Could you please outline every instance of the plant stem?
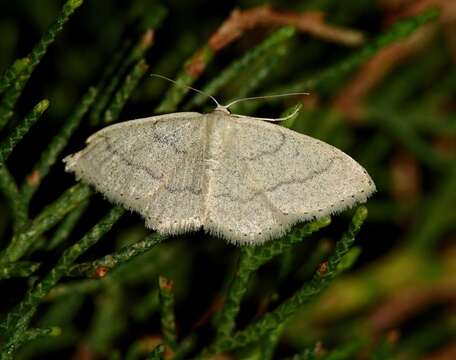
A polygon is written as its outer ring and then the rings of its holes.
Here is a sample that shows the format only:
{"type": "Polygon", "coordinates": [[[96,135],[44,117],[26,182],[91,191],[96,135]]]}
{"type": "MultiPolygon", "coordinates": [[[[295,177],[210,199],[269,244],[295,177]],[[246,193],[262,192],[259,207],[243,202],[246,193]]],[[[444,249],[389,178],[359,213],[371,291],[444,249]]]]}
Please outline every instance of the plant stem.
{"type": "Polygon", "coordinates": [[[175,318],[174,311],[174,305],[173,282],[165,277],[159,276],[159,290],[160,310],[161,324],[163,337],[165,342],[171,349],[175,350],[177,346],[177,338],[175,318]]]}
{"type": "Polygon", "coordinates": [[[0,360],[11,359],[21,342],[32,318],[36,311],[38,306],[42,300],[59,281],[78,257],[99,241],[101,237],[107,233],[120,217],[124,214],[125,210],[120,207],[115,207],[100,221],[79,241],[66,250],[54,268],[33,288],[27,293],[23,301],[13,310],[9,312],[5,320],[0,324],[0,328],[6,333],[4,344],[0,352],[0,360]]]}
{"type": "Polygon", "coordinates": [[[64,5],[61,12],[55,21],[43,35],[42,37],[29,54],[26,61],[24,59],[22,64],[16,66],[23,67],[20,72],[16,74],[15,79],[11,82],[11,86],[7,89],[2,102],[0,104],[0,131],[5,126],[10,118],[13,114],[13,110],[25,85],[36,67],[39,63],[49,47],[55,40],[57,35],[63,28],[64,24],[68,21],[70,16],[78,7],[82,5],[83,0],[68,0],[64,5]]]}
{"type": "Polygon", "coordinates": [[[26,69],[30,64],[30,60],[27,56],[26,58],[17,59],[4,73],[0,78],[0,95],[15,81],[17,77],[21,75],[26,69]]]}
{"type": "Polygon", "coordinates": [[[131,94],[145,74],[149,67],[145,61],[141,59],[133,68],[129,74],[127,75],[125,80],[121,87],[115,95],[113,100],[104,114],[103,122],[105,125],[113,122],[117,120],[120,114],[120,113],[131,94]]]}
{"type": "Polygon", "coordinates": [[[217,318],[218,327],[217,328],[217,339],[221,340],[223,338],[230,336],[235,327],[235,319],[239,311],[242,299],[248,287],[249,282],[256,270],[274,257],[282,253],[293,245],[301,241],[313,233],[330,224],[330,218],[326,217],[296,228],[289,234],[281,239],[267,243],[266,245],[255,247],[246,246],[241,248],[241,253],[237,269],[228,289],[224,305],[220,313],[217,318]]]}
{"type": "Polygon", "coordinates": [[[18,233],[22,229],[24,228],[28,221],[28,209],[26,204],[22,200],[19,190],[15,181],[13,177],[6,167],[4,163],[0,163],[0,191],[5,197],[8,203],[12,213],[14,234],[18,233]]]}
{"type": "Polygon", "coordinates": [[[41,264],[36,262],[26,261],[20,261],[18,262],[2,264],[0,271],[0,280],[5,279],[16,277],[28,277],[34,273],[39,268],[41,264]]]}
{"type": "Polygon", "coordinates": [[[77,207],[89,197],[92,192],[88,186],[80,184],[77,184],[69,189],[63,194],[53,203],[47,206],[31,223],[27,230],[18,234],[13,236],[11,242],[5,250],[0,255],[0,264],[7,262],[13,262],[19,260],[27,251],[35,240],[46,231],[53,227],[58,222],[68,213],[77,207]]]}
{"type": "Polygon", "coordinates": [[[337,244],[334,252],[329,259],[325,272],[317,271],[309,283],[304,284],[293,296],[281,304],[274,310],[264,315],[258,320],[243,330],[237,332],[233,335],[228,337],[217,338],[216,341],[202,352],[201,358],[206,358],[221,352],[230,351],[247,345],[258,340],[272,330],[275,329],[290,318],[302,305],[313,298],[329,285],[329,284],[339,272],[338,265],[349,251],[355,240],[355,237],[367,216],[367,210],[363,205],[356,210],[348,229],[337,244]]]}
{"type": "Polygon", "coordinates": [[[146,359],[149,360],[162,360],[165,352],[165,346],[162,344],[158,344],[147,357],[146,359]]]}
{"type": "Polygon", "coordinates": [[[37,104],[32,110],[23,120],[19,125],[15,127],[11,133],[0,143],[0,162],[5,162],[15,147],[22,139],[25,135],[47,109],[49,105],[49,101],[45,99],[37,104]]]}
{"type": "Polygon", "coordinates": [[[112,254],[107,255],[98,260],[74,265],[67,271],[67,276],[79,276],[84,275],[92,278],[94,274],[99,267],[106,267],[108,272],[109,271],[122,264],[127,262],[133,258],[142,254],[154,247],[158,244],[166,239],[167,237],[154,232],[148,236],[143,240],[129,246],[127,246],[112,254]]]}
{"type": "Polygon", "coordinates": [[[22,201],[23,201],[28,205],[31,199],[37,190],[42,181],[48,174],[52,165],[56,162],[69,140],[71,136],[79,125],[82,119],[96,98],[97,89],[91,87],[82,98],[60,131],[51,141],[46,149],[41,154],[40,158],[29,175],[25,179],[21,186],[22,201]]]}
{"type": "MultiPolygon", "coordinates": [[[[202,90],[207,94],[215,96],[218,91],[224,86],[234,80],[238,76],[240,72],[252,65],[257,60],[264,56],[271,50],[289,40],[297,33],[293,27],[285,27],[279,30],[278,30],[268,37],[260,44],[248,52],[239,59],[234,61],[231,65],[224,69],[221,73],[205,86],[202,90]]],[[[197,94],[186,107],[200,106],[209,98],[200,94],[197,94]]],[[[245,96],[243,93],[240,97],[245,96]]]]}

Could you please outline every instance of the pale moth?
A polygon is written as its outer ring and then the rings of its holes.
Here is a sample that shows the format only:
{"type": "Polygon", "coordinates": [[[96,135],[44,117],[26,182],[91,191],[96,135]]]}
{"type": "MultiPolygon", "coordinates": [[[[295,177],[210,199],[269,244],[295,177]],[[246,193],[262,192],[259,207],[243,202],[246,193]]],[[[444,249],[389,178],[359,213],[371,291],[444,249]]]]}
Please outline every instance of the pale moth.
{"type": "Polygon", "coordinates": [[[179,112],[123,122],[102,129],[88,138],[86,148],[65,158],[66,171],[74,173],[79,180],[92,186],[113,202],[140,213],[144,217],[146,226],[163,234],[179,234],[200,229],[238,244],[259,244],[282,236],[296,223],[321,217],[338,212],[365,201],[376,189],[373,181],[364,168],[342,151],[324,142],[272,123],[283,119],[267,119],[231,114],[228,108],[240,99],[222,107],[213,97],[218,107],[206,114],[195,112],[179,112]]]}

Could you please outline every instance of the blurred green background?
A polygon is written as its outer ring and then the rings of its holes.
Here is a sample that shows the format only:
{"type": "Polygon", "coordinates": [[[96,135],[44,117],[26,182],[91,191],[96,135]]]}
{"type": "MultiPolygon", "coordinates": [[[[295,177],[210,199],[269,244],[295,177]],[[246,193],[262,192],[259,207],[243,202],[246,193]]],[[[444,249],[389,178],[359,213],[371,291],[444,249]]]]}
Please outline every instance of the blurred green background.
{"type": "MultiPolygon", "coordinates": [[[[44,98],[50,101],[49,109],[19,144],[6,163],[17,183],[29,178],[47,145],[57,136],[89,86],[97,86],[100,93],[45,178],[30,203],[29,216],[34,218],[75,182],[73,176],[65,173],[60,158],[81,148],[86,137],[109,122],[185,110],[209,111],[214,104],[168,82],[148,76],[151,71],[213,93],[222,104],[240,97],[308,90],[310,96],[241,103],[233,111],[248,115],[278,117],[299,102],[302,108],[291,128],[337,146],[364,166],[377,184],[378,192],[367,203],[369,214],[351,252],[355,264],[279,329],[270,355],[261,350],[267,345],[259,342],[225,356],[229,359],[280,359],[301,353],[296,359],[331,358],[331,349],[343,349],[331,359],[456,359],[456,67],[456,0],[417,0],[211,1],[87,1],[77,9],[42,59],[22,92],[11,118],[0,135],[2,139],[44,98]],[[423,24],[418,21],[394,28],[411,17],[420,17],[434,7],[440,14],[423,24]],[[133,78],[133,84],[122,94],[119,90],[133,78]]],[[[235,268],[240,248],[200,233],[172,238],[119,267],[101,279],[86,277],[65,278],[45,299],[32,323],[38,327],[59,326],[61,335],[29,341],[17,352],[17,359],[61,358],[66,359],[143,358],[161,339],[157,278],[161,274],[174,281],[176,318],[179,340],[194,336],[188,359],[211,341],[210,319],[235,268]]],[[[289,297],[329,255],[353,213],[349,211],[333,217],[332,224],[262,267],[251,280],[237,322],[240,329],[289,297]]],[[[2,2],[0,14],[0,72],[5,70],[17,59],[27,55],[60,13],[63,0],[30,1],[2,2]]],[[[38,245],[28,251],[25,260],[42,264],[38,272],[11,278],[0,281],[1,314],[7,314],[31,286],[55,264],[63,250],[82,236],[110,206],[100,194],[95,194],[70,233],[52,247],[38,245]]],[[[93,261],[141,239],[147,234],[139,215],[127,213],[79,262],[93,261]]],[[[13,233],[11,208],[4,195],[0,199],[0,246],[6,249],[13,233]]],[[[49,230],[44,240],[55,239],[55,229],[49,230]]]]}

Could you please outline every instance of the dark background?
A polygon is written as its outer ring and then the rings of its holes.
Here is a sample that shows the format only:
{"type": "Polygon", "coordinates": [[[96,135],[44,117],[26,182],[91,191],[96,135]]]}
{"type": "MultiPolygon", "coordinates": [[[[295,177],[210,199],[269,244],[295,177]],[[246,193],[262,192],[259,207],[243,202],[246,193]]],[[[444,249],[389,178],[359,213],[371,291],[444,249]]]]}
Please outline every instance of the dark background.
{"type": "MultiPolygon", "coordinates": [[[[235,110],[242,114],[276,117],[299,100],[304,105],[293,129],[321,139],[343,150],[367,168],[379,190],[368,203],[369,216],[355,243],[360,254],[351,270],[337,279],[332,286],[288,323],[279,343],[276,357],[288,356],[320,343],[329,350],[363,335],[370,339],[357,358],[368,358],[371,351],[384,343],[391,347],[394,359],[455,359],[456,319],[455,315],[456,283],[455,212],[456,194],[456,119],[455,115],[456,1],[371,0],[319,1],[269,1],[277,9],[295,12],[320,11],[326,15],[326,23],[358,30],[364,34],[366,43],[352,46],[329,41],[298,31],[296,35],[243,70],[215,96],[221,103],[237,97],[248,83],[259,81],[246,95],[270,94],[287,91],[310,91],[310,97],[250,103],[235,110]],[[420,14],[434,4],[442,10],[439,18],[416,30],[410,38],[392,43],[349,72],[339,74],[308,89],[305,81],[345,60],[407,16],[420,14]],[[258,75],[263,68],[267,76],[258,75]]],[[[50,109],[15,150],[7,165],[17,180],[22,181],[49,142],[64,123],[88,86],[98,84],[106,67],[110,65],[126,40],[135,43],[148,28],[154,28],[154,44],[145,55],[150,71],[176,79],[188,58],[204,45],[235,7],[246,9],[266,3],[262,1],[108,1],[87,1],[70,19],[33,74],[22,95],[9,129],[41,99],[50,99],[50,109]],[[161,21],[156,21],[158,13],[164,13],[161,21]]],[[[94,290],[75,291],[43,304],[35,324],[58,325],[64,330],[60,337],[35,341],[23,347],[18,358],[46,358],[51,355],[76,359],[109,358],[126,353],[135,343],[156,344],[160,335],[158,307],[153,300],[158,274],[172,278],[175,282],[177,323],[181,337],[187,335],[220,295],[236,263],[239,249],[218,239],[200,233],[174,238],[130,263],[94,290]]],[[[352,211],[334,216],[331,226],[308,239],[288,253],[261,268],[250,287],[240,312],[239,327],[247,325],[263,308],[272,309],[297,289],[325,257],[348,224],[352,211]]],[[[0,13],[0,70],[6,69],[16,58],[26,56],[59,13],[62,0],[3,2],[0,13]]],[[[219,52],[193,85],[200,89],[278,28],[266,23],[251,30],[219,52]]],[[[120,121],[153,115],[169,86],[165,81],[144,76],[120,115],[120,121]]],[[[81,261],[95,259],[142,238],[147,233],[138,214],[127,214],[81,261]]],[[[52,267],[62,250],[82,236],[111,205],[97,194],[65,245],[50,252],[37,250],[29,258],[43,263],[39,276],[52,267]]],[[[31,203],[31,218],[75,182],[58,160],[31,203]]],[[[34,279],[9,279],[0,284],[2,313],[18,302],[34,279]]],[[[73,135],[62,156],[81,148],[86,137],[102,126],[91,126],[87,118],[73,135]]],[[[11,236],[10,211],[0,197],[0,245],[5,247],[11,236]]],[[[207,323],[197,330],[202,345],[206,344],[212,333],[207,323]]],[[[179,107],[179,111],[195,95],[190,92],[179,107]]],[[[208,111],[212,105],[208,102],[195,110],[208,111]]],[[[85,279],[65,279],[74,283],[85,279]]]]}

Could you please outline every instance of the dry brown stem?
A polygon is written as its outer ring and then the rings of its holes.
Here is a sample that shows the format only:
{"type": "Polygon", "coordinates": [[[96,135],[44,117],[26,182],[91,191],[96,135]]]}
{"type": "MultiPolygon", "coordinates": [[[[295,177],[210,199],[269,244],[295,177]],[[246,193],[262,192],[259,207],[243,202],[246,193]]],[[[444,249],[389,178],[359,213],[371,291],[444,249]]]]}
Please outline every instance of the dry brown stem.
{"type": "MultiPolygon", "coordinates": [[[[431,41],[435,32],[435,26],[431,24],[423,27],[415,32],[411,37],[393,44],[381,50],[360,69],[348,83],[345,87],[341,89],[333,101],[333,107],[346,115],[348,120],[357,121],[361,121],[363,117],[362,99],[379,83],[399,64],[424,47],[431,41]]],[[[415,16],[433,7],[437,7],[442,11],[439,20],[442,24],[447,24],[456,20],[456,1],[452,0],[419,0],[409,4],[400,11],[393,15],[389,16],[388,23],[394,22],[406,17],[415,16]]]]}
{"type": "Polygon", "coordinates": [[[242,36],[244,32],[255,28],[259,26],[281,26],[290,25],[296,27],[297,31],[310,34],[318,38],[350,46],[356,46],[361,44],[364,40],[363,34],[358,31],[328,24],[324,20],[324,14],[320,12],[307,12],[299,13],[288,11],[278,11],[269,6],[260,6],[245,10],[237,9],[233,10],[228,18],[209,39],[209,46],[214,52],[218,51],[242,36]]]}
{"type": "Polygon", "coordinates": [[[340,91],[333,101],[333,107],[347,116],[349,120],[357,121],[362,120],[364,114],[361,104],[364,97],[389,73],[400,63],[428,43],[434,32],[433,26],[424,26],[407,39],[397,42],[379,51],[375,56],[365,63],[349,82],[340,91]]]}

